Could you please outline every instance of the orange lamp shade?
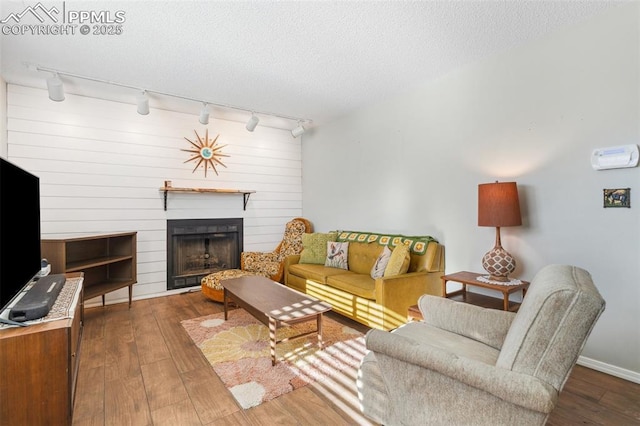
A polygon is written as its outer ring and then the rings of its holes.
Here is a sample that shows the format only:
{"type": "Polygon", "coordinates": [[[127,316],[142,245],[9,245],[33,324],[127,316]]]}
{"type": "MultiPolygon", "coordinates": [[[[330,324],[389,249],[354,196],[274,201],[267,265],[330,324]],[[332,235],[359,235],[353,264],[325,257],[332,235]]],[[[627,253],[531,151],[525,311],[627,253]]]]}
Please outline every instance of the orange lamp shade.
{"type": "Polygon", "coordinates": [[[518,193],[516,182],[494,182],[496,183],[478,184],[478,226],[498,227],[519,226],[522,224],[518,193]]]}

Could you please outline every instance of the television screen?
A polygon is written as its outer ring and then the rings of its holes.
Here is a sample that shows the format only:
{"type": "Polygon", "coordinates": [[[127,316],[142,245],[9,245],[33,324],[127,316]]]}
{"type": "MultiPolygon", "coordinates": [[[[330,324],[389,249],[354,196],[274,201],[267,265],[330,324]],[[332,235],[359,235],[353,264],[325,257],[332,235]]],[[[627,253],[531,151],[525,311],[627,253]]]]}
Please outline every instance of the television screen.
{"type": "Polygon", "coordinates": [[[30,281],[41,270],[40,225],[40,207],[39,178],[4,159],[0,157],[0,312],[2,312],[12,300],[30,281]]]}

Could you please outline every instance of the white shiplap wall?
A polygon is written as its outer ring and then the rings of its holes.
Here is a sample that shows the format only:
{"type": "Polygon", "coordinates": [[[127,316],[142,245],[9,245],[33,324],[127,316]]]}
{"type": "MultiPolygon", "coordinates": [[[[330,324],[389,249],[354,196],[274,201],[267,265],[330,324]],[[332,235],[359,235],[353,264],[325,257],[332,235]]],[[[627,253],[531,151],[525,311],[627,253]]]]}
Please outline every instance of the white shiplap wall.
{"type": "MultiPolygon", "coordinates": [[[[253,133],[247,132],[242,123],[211,118],[208,127],[198,123],[198,104],[191,114],[151,108],[149,116],[139,116],[134,105],[67,94],[64,102],[50,102],[46,90],[8,84],[7,89],[7,137],[8,159],[40,177],[42,238],[53,238],[132,231],[138,231],[138,282],[134,287],[134,299],[166,293],[166,219],[244,217],[244,251],[272,251],[281,239],[287,221],[302,214],[301,147],[299,139],[293,139],[289,131],[258,126],[253,133]],[[220,135],[218,142],[225,146],[221,152],[230,156],[222,160],[228,168],[218,167],[219,176],[210,170],[205,178],[203,170],[192,171],[195,164],[188,161],[190,144],[183,138],[195,139],[195,129],[202,137],[207,127],[211,138],[220,135]],[[168,210],[164,210],[163,192],[159,190],[165,180],[171,180],[174,187],[197,187],[254,190],[244,212],[242,195],[216,194],[168,194],[168,210]]],[[[107,302],[122,302],[127,296],[125,289],[107,295],[107,302]]]]}

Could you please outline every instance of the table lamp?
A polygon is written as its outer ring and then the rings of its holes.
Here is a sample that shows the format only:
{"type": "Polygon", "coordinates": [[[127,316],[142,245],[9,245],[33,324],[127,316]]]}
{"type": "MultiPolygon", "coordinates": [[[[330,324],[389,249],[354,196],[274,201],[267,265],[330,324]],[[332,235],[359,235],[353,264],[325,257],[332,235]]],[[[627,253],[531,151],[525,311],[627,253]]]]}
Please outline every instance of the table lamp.
{"type": "Polygon", "coordinates": [[[497,182],[493,183],[478,184],[478,226],[490,226],[496,228],[496,234],[495,247],[485,254],[482,260],[483,267],[489,274],[489,280],[505,282],[511,280],[507,277],[516,268],[516,261],[501,245],[500,228],[508,226],[518,226],[522,225],[517,186],[515,182],[497,182]]]}

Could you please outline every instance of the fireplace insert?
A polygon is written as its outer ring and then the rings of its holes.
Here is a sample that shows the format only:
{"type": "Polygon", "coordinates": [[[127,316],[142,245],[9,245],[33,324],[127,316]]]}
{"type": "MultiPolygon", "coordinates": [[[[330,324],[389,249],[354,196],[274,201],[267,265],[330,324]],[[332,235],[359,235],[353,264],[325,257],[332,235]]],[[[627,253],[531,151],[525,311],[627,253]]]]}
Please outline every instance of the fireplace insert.
{"type": "Polygon", "coordinates": [[[184,219],[167,221],[167,290],[196,286],[200,285],[201,278],[211,273],[227,269],[240,269],[240,254],[243,249],[243,218],[226,218],[224,219],[184,219]]]}

